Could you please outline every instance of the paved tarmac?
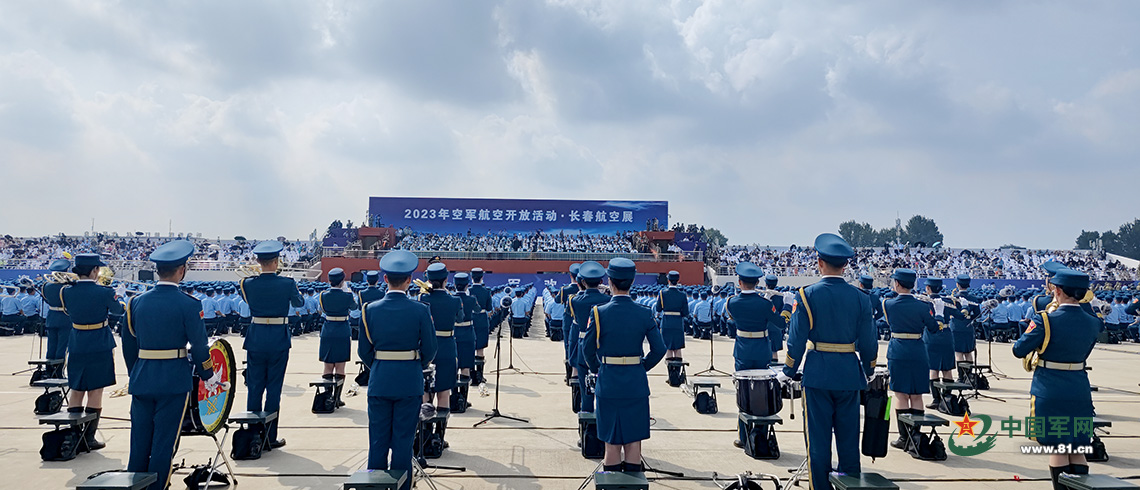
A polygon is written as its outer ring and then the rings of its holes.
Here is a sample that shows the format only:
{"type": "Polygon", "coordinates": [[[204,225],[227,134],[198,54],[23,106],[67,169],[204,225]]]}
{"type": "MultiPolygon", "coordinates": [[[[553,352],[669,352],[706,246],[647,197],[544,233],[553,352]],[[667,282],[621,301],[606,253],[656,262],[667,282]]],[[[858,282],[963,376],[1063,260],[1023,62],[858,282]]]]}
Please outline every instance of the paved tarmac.
{"type": "MultiPolygon", "coordinates": [[[[570,389],[563,383],[562,346],[545,338],[539,312],[530,338],[515,340],[513,360],[507,360],[508,339],[503,338],[503,363],[518,369],[502,372],[500,408],[504,414],[528,419],[524,424],[499,418],[479,428],[472,428],[493,406],[494,378],[492,374],[489,396],[472,395],[473,407],[463,414],[453,414],[448,429],[449,450],[434,464],[467,467],[465,472],[429,469],[437,486],[444,489],[577,489],[598,463],[582,458],[576,445],[576,415],[570,410],[570,389]]],[[[317,359],[318,337],[311,334],[294,339],[285,385],[280,433],[289,445],[265,454],[260,460],[234,463],[240,489],[337,489],[350,473],[363,467],[367,454],[365,393],[345,399],[347,406],[330,415],[315,415],[310,410],[314,391],[307,382],[319,377],[321,366],[317,359]]],[[[684,473],[681,478],[650,474],[654,488],[718,488],[712,479],[750,471],[775,474],[784,479],[805,457],[800,403],[784,404],[784,423],[777,431],[782,457],[774,461],[756,461],[734,447],[737,410],[731,378],[722,377],[718,400],[721,412],[712,416],[695,413],[690,396],[667,385],[664,364],[651,371],[653,431],[643,450],[649,467],[684,473]]],[[[25,368],[27,359],[36,357],[37,338],[30,335],[0,338],[0,453],[4,465],[4,488],[49,489],[74,487],[95,472],[124,468],[128,453],[130,396],[107,398],[99,436],[108,448],[65,462],[42,462],[38,454],[43,428],[32,413],[34,399],[42,390],[28,386],[29,374],[8,375],[25,368]]],[[[863,470],[877,472],[895,480],[902,489],[978,489],[1049,488],[1046,456],[1022,455],[1019,446],[1034,444],[1023,438],[1000,436],[994,449],[974,457],[951,456],[944,462],[918,461],[896,449],[876,461],[863,457],[863,470]]],[[[1098,416],[1114,423],[1104,441],[1111,456],[1109,463],[1092,463],[1092,471],[1126,478],[1140,473],[1140,344],[1099,346],[1090,359],[1092,383],[1101,388],[1094,396],[1098,416]]],[[[992,344],[992,363],[998,374],[985,398],[969,401],[973,412],[997,419],[1028,416],[1030,376],[1011,355],[1010,344],[992,344]]],[[[184,437],[175,460],[191,465],[205,463],[215,453],[212,441],[204,437],[184,437]]],[[[689,340],[685,355],[692,374],[709,366],[710,342],[689,340]]],[[[715,368],[732,371],[732,340],[720,338],[713,342],[715,368]]],[[[119,350],[115,351],[120,389],[128,381],[119,350]]],[[[239,337],[229,336],[240,362],[244,355],[239,337]]],[[[235,411],[244,409],[245,389],[239,385],[235,411]]],[[[488,353],[488,372],[494,370],[494,338],[488,353]]],[[[991,347],[983,343],[978,347],[983,361],[990,356],[991,347]]],[[[879,364],[885,363],[886,344],[880,343],[879,364]]],[[[183,470],[175,474],[176,489],[187,472],[183,470]]]]}

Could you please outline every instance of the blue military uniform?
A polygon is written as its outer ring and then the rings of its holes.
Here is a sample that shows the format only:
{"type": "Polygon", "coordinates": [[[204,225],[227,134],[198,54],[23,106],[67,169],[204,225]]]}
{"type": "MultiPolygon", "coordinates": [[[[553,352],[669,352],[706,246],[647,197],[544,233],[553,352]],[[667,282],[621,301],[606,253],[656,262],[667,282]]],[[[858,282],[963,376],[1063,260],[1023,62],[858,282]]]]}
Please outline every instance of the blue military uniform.
{"type": "MultiPolygon", "coordinates": [[[[804,406],[808,445],[809,489],[831,489],[828,477],[832,467],[831,452],[833,432],[839,460],[838,470],[849,475],[860,475],[859,446],[860,392],[867,387],[867,377],[873,373],[878,348],[875,329],[871,322],[871,308],[869,298],[838,276],[824,276],[819,282],[799,290],[793,303],[784,374],[791,377],[803,366],[804,406]]],[[[854,250],[839,236],[829,233],[818,236],[814,246],[821,260],[841,268],[854,254],[854,250]]]]}
{"type": "MultiPolygon", "coordinates": [[[[573,323],[570,334],[573,338],[571,348],[571,365],[577,368],[577,381],[579,385],[580,411],[585,412],[594,412],[595,395],[586,390],[586,379],[589,369],[583,352],[587,334],[588,325],[593,307],[610,302],[610,297],[595,288],[586,288],[575,295],[570,301],[573,323]]],[[[599,280],[606,275],[606,270],[594,260],[582,263],[577,276],[584,281],[599,280]]]]}
{"type": "MultiPolygon", "coordinates": [[[[318,306],[324,317],[324,322],[320,333],[319,356],[320,360],[325,363],[337,363],[346,362],[350,359],[351,341],[351,333],[348,320],[350,311],[357,310],[359,306],[354,296],[350,293],[338,288],[334,288],[323,292],[318,297],[318,306]]],[[[328,274],[330,284],[338,285],[344,281],[345,273],[341,268],[334,268],[328,274]]]]}
{"type": "MultiPolygon", "coordinates": [[[[479,352],[488,347],[490,331],[490,320],[489,316],[495,307],[492,302],[492,295],[490,290],[482,283],[484,272],[481,268],[473,268],[470,273],[472,284],[467,291],[476,301],[477,309],[472,315],[475,340],[475,350],[479,352]]],[[[483,375],[484,357],[481,353],[475,355],[475,370],[472,374],[472,385],[478,385],[484,383],[485,379],[483,375]]]]}
{"type": "MultiPolygon", "coordinates": [[[[195,380],[193,375],[196,371],[202,379],[214,378],[213,365],[208,348],[200,301],[183,293],[174,282],[160,282],[152,289],[130,300],[126,310],[126,327],[121,330],[124,357],[130,380],[129,391],[132,396],[131,410],[130,453],[126,471],[156,473],[159,479],[148,487],[154,490],[166,489],[172,469],[171,462],[177,443],[183,418],[195,380]]],[[[176,267],[185,263],[195,250],[191,242],[180,240],[169,242],[157,248],[149,258],[159,266],[176,267]]],[[[218,378],[219,383],[230,381],[218,378]]]]}
{"type": "Polygon", "coordinates": [[[976,351],[976,336],[973,319],[981,315],[978,304],[981,300],[968,292],[971,280],[967,274],[961,274],[956,278],[957,288],[952,294],[958,301],[958,311],[963,314],[950,319],[950,328],[953,340],[954,351],[958,353],[968,353],[976,351]]]}
{"type": "Polygon", "coordinates": [[[679,280],[680,274],[676,271],[669,271],[667,276],[672,285],[659,293],[654,309],[662,314],[661,323],[661,331],[667,350],[679,350],[685,348],[684,320],[690,313],[686,296],[674,282],[679,280]]]}
{"type": "MultiPolygon", "coordinates": [[[[53,360],[64,360],[67,354],[68,340],[71,330],[72,323],[63,307],[60,294],[65,284],[48,282],[42,288],[42,297],[48,308],[45,326],[47,337],[47,350],[45,354],[46,359],[53,360]]],[[[59,259],[52,262],[48,269],[54,272],[67,272],[72,265],[68,259],[59,259]]],[[[49,378],[63,378],[63,365],[61,364],[47,372],[49,378]]]]}
{"type": "MultiPolygon", "coordinates": [[[[433,363],[435,367],[435,381],[430,388],[432,393],[438,393],[452,389],[456,386],[457,376],[457,349],[455,335],[455,324],[461,321],[463,315],[461,301],[441,288],[433,289],[429,292],[420,296],[420,301],[428,305],[433,323],[438,346],[433,363]]],[[[438,262],[427,266],[426,277],[430,280],[446,280],[449,274],[443,263],[438,262]]]]}
{"type": "Polygon", "coordinates": [[[453,279],[457,289],[463,286],[464,290],[457,291],[455,295],[461,302],[460,316],[455,326],[455,340],[457,352],[457,368],[462,369],[471,369],[475,367],[475,332],[473,326],[475,312],[479,310],[478,300],[469,294],[466,289],[470,282],[470,276],[466,273],[456,273],[453,279]]]}
{"type": "Polygon", "coordinates": [[[571,307],[569,307],[570,301],[579,291],[579,287],[577,283],[577,276],[580,269],[580,264],[576,263],[569,266],[569,273],[571,277],[571,282],[561,288],[555,296],[555,301],[565,306],[561,320],[564,330],[563,334],[564,350],[568,365],[570,362],[571,345],[579,340],[576,337],[571,338],[573,320],[571,307]]]}
{"type": "MultiPolygon", "coordinates": [[[[437,341],[428,306],[412,299],[403,291],[389,291],[384,298],[367,304],[362,319],[362,333],[358,347],[358,355],[371,366],[368,387],[368,469],[375,470],[392,469],[410,471],[413,455],[413,441],[418,421],[418,409],[424,390],[423,370],[428,367],[436,355],[437,341]]],[[[413,273],[418,265],[418,259],[410,252],[397,250],[386,254],[380,261],[380,269],[394,282],[403,281],[413,273]]],[[[405,487],[410,489],[411,475],[405,487]]]]}
{"type": "MultiPolygon", "coordinates": [[[[242,347],[247,351],[247,411],[280,412],[281,393],[291,345],[291,338],[288,326],[290,308],[303,307],[304,301],[293,279],[271,273],[263,273],[255,277],[245,278],[239,283],[242,298],[249,306],[252,319],[242,347]]],[[[272,240],[259,243],[252,252],[261,260],[275,259],[283,248],[280,242],[272,240]]],[[[267,425],[271,448],[283,446],[285,441],[277,439],[277,430],[280,419],[280,413],[277,419],[267,425]]]]}
{"type": "MultiPolygon", "coordinates": [[[[629,444],[649,438],[650,423],[649,390],[647,374],[664,356],[666,349],[650,309],[635,304],[629,296],[619,295],[605,304],[591,308],[585,337],[582,344],[582,356],[590,371],[597,374],[596,407],[598,437],[608,444],[617,445],[629,444]],[[647,341],[651,351],[644,355],[643,346],[647,341]]],[[[636,272],[634,263],[628,259],[617,258],[610,261],[607,273],[613,280],[633,280],[636,272]]]]}
{"type": "MultiPolygon", "coordinates": [[[[923,340],[924,332],[933,332],[938,330],[939,326],[935,319],[932,305],[916,298],[910,294],[901,294],[896,297],[883,301],[884,318],[889,325],[891,333],[887,354],[891,391],[911,395],[930,393],[929,362],[928,353],[923,340]]],[[[890,277],[906,284],[914,285],[917,277],[915,271],[907,269],[897,269],[890,277]]]]}
{"type": "MultiPolygon", "coordinates": [[[[736,324],[736,336],[733,353],[736,370],[768,369],[772,351],[769,339],[783,334],[780,325],[782,321],[778,309],[755,289],[742,291],[727,302],[727,317],[736,324]]],[[[742,262],[735,267],[737,274],[742,282],[757,283],[763,272],[756,266],[748,262],[742,262]]]]}

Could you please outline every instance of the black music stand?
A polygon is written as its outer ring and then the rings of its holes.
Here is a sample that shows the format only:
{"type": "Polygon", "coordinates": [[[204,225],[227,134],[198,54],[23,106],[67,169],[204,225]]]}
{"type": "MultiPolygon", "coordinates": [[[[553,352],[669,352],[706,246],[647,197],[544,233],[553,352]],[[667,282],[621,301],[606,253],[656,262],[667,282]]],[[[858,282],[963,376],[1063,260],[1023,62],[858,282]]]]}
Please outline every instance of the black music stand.
{"type": "MultiPolygon", "coordinates": [[[[495,399],[493,408],[491,413],[487,414],[485,418],[479,422],[475,423],[472,427],[478,427],[486,423],[495,418],[503,418],[524,423],[529,422],[525,419],[504,415],[499,411],[500,389],[500,382],[502,371],[505,369],[501,367],[501,342],[503,329],[501,322],[497,332],[496,341],[495,353],[496,361],[496,369],[494,372],[496,380],[495,387],[495,399]]],[[[523,371],[513,368],[513,364],[508,368],[520,373],[523,371]]]]}
{"type": "Polygon", "coordinates": [[[732,376],[730,374],[715,368],[714,363],[714,344],[715,340],[713,335],[710,333],[709,341],[710,349],[710,361],[707,369],[693,374],[691,376],[702,376],[711,373],[722,376],[732,376]]]}

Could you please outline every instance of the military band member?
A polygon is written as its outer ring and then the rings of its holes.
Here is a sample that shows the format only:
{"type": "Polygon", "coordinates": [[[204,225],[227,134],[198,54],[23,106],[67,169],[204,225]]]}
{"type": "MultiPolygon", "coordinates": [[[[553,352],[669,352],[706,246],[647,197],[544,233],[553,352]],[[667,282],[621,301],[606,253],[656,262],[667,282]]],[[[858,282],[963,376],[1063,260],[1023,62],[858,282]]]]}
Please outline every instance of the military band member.
{"type": "Polygon", "coordinates": [[[970,276],[966,274],[959,274],[956,279],[956,289],[952,294],[959,306],[959,310],[963,315],[950,319],[950,325],[953,341],[956,361],[964,361],[973,363],[975,359],[976,343],[976,334],[973,319],[980,315],[978,304],[981,300],[968,293],[971,282],[970,276]]]}
{"type": "MultiPolygon", "coordinates": [[[[368,382],[368,469],[375,470],[389,469],[411,471],[413,456],[413,441],[418,422],[420,400],[424,393],[424,381],[423,372],[431,363],[436,354],[437,340],[428,306],[408,297],[407,290],[411,283],[411,275],[418,267],[418,258],[411,252],[399,250],[387,253],[379,263],[389,290],[382,299],[368,303],[362,317],[362,333],[358,347],[358,354],[370,367],[371,375],[368,382]]],[[[405,488],[409,488],[412,478],[409,474],[405,488]]]]}
{"type": "Polygon", "coordinates": [[[63,287],[60,294],[61,302],[73,325],[68,342],[69,361],[67,367],[70,392],[67,412],[77,413],[82,412],[97,414],[95,421],[88,425],[84,436],[91,450],[102,449],[106,444],[95,440],[104,388],[115,384],[113,349],[117,346],[108,324],[109,315],[123,315],[123,306],[116,298],[112,288],[96,284],[100,269],[106,265],[98,254],[77,254],[73,271],[79,278],[75,284],[63,287]]]}
{"type": "Polygon", "coordinates": [[[606,269],[595,261],[588,261],[581,264],[577,275],[583,289],[570,300],[574,324],[571,329],[571,334],[574,338],[571,348],[572,364],[576,368],[577,380],[579,387],[578,394],[580,398],[579,408],[580,412],[594,412],[594,401],[595,397],[591,390],[587,389],[586,378],[589,371],[583,352],[586,341],[587,329],[592,307],[610,302],[610,297],[603,293],[600,288],[601,283],[606,274],[606,269]]]}
{"type": "MultiPolygon", "coordinates": [[[[321,293],[318,299],[318,308],[324,316],[324,322],[320,333],[319,356],[324,365],[323,379],[336,381],[345,379],[345,363],[350,359],[351,347],[351,331],[348,320],[350,311],[358,310],[359,306],[354,295],[344,290],[345,272],[340,268],[333,268],[328,274],[330,289],[321,293]]],[[[343,383],[335,385],[333,396],[338,407],[343,405],[341,398],[343,383]]]]}
{"type": "Polygon", "coordinates": [[[860,393],[867,387],[867,377],[873,373],[877,354],[876,330],[871,323],[871,309],[868,297],[844,281],[843,271],[854,252],[851,246],[838,235],[825,233],[815,239],[821,281],[798,291],[792,307],[792,317],[789,333],[786,364],[780,377],[785,380],[803,366],[804,408],[808,445],[809,489],[830,489],[829,476],[832,466],[831,453],[833,433],[839,462],[838,471],[851,475],[861,474],[859,429],[860,393]]]}
{"type": "Polygon", "coordinates": [[[590,309],[587,331],[582,344],[582,355],[591,373],[597,374],[597,432],[600,439],[606,443],[602,469],[609,471],[643,472],[641,442],[650,437],[650,412],[647,374],[665,355],[666,349],[651,310],[633,302],[628,293],[636,276],[636,268],[633,261],[621,257],[610,260],[606,271],[614,297],[608,302],[590,309]],[[643,345],[647,341],[651,349],[647,355],[643,353],[643,345]]]}
{"type": "Polygon", "coordinates": [[[575,335],[573,327],[573,312],[570,306],[570,301],[580,290],[578,275],[581,263],[574,263],[569,266],[568,271],[571,279],[570,283],[562,287],[555,296],[555,301],[565,306],[562,319],[562,323],[564,330],[563,334],[564,350],[567,369],[567,382],[572,379],[576,379],[577,373],[577,368],[571,357],[572,344],[577,343],[579,339],[575,335]]]}
{"type": "Polygon", "coordinates": [[[457,351],[457,365],[463,378],[471,379],[472,370],[475,366],[475,333],[473,325],[475,312],[479,310],[478,300],[468,293],[468,288],[470,284],[470,275],[461,272],[454,275],[454,283],[456,290],[455,296],[461,301],[461,319],[455,326],[455,339],[457,351]]]}
{"type": "Polygon", "coordinates": [[[911,293],[917,279],[917,274],[914,270],[901,268],[894,271],[891,286],[897,296],[883,301],[884,316],[891,332],[887,355],[890,378],[890,389],[895,393],[896,415],[899,431],[899,438],[891,443],[893,447],[904,449],[907,430],[898,415],[905,414],[924,415],[922,396],[933,388],[929,375],[930,366],[927,349],[923,341],[924,332],[938,331],[938,325],[934,317],[933,305],[915,298],[911,293]]]}
{"type": "MultiPolygon", "coordinates": [[[[1070,429],[1072,421],[1077,418],[1092,418],[1094,414],[1090,385],[1085,365],[1103,325],[1101,320],[1083,311],[1078,299],[1085,297],[1090,285],[1089,277],[1084,273],[1066,268],[1057,271],[1049,281],[1053,286],[1054,307],[1036,313],[1027,330],[1013,346],[1013,354],[1020,359],[1037,352],[1031,390],[1030,415],[1045,420],[1045,426],[1036,440],[1041,445],[1071,444],[1075,447],[1091,444],[1090,434],[1070,429]],[[1073,435],[1059,436],[1049,428],[1054,418],[1064,419],[1066,432],[1073,435]]],[[[1085,455],[1075,452],[1071,454],[1050,454],[1049,466],[1054,489],[1063,490],[1067,487],[1057,482],[1059,473],[1088,474],[1089,470],[1085,455]]]]}
{"type": "Polygon", "coordinates": [[[954,372],[956,368],[952,334],[946,322],[954,318],[965,318],[955,305],[949,304],[940,295],[943,288],[942,279],[934,278],[927,278],[925,287],[927,295],[932,301],[935,321],[938,327],[936,330],[928,330],[924,332],[923,337],[927,352],[932,402],[927,408],[937,409],[943,398],[950,395],[948,391],[944,392],[934,385],[940,380],[948,383],[954,381],[954,372]]]}
{"type": "Polygon", "coordinates": [[[435,331],[437,348],[433,363],[435,367],[435,381],[430,388],[432,393],[424,395],[424,402],[421,408],[421,416],[426,419],[439,413],[446,416],[450,410],[450,392],[455,388],[457,379],[457,348],[455,334],[455,325],[461,321],[463,314],[461,300],[449,294],[444,286],[450,273],[442,262],[436,262],[427,267],[426,276],[431,286],[430,291],[420,295],[420,301],[428,305],[435,331]],[[433,407],[431,394],[435,394],[435,404],[433,407]]]}
{"type": "MultiPolygon", "coordinates": [[[[684,292],[679,288],[680,274],[676,271],[669,271],[666,276],[669,286],[659,293],[654,308],[657,312],[661,312],[661,333],[667,350],[665,359],[670,372],[679,372],[683,367],[683,360],[682,351],[685,345],[684,319],[689,316],[688,302],[684,292]]],[[[678,374],[673,377],[680,379],[678,374]]]]}
{"type": "Polygon", "coordinates": [[[126,308],[126,328],[122,329],[123,353],[130,379],[128,386],[132,399],[130,414],[131,419],[130,448],[127,471],[156,473],[159,479],[148,488],[162,490],[166,488],[172,471],[172,458],[177,444],[184,415],[193,387],[195,373],[205,381],[207,392],[214,393],[222,386],[221,371],[215,372],[208,348],[200,301],[182,292],[177,285],[186,275],[186,262],[195,250],[194,244],[184,240],[176,240],[158,247],[149,257],[156,264],[158,281],[153,289],[131,299],[126,308]]]}
{"type": "Polygon", "coordinates": [[[475,340],[475,350],[474,354],[475,368],[471,378],[472,386],[482,385],[485,381],[483,373],[483,368],[485,364],[484,349],[488,346],[490,330],[490,320],[488,316],[494,309],[491,292],[483,283],[484,271],[480,268],[473,268],[470,272],[471,285],[468,289],[469,294],[476,300],[476,310],[472,316],[475,340]]]}
{"type": "Polygon", "coordinates": [[[261,275],[242,279],[239,286],[243,300],[248,303],[252,319],[243,346],[247,353],[247,411],[278,412],[278,417],[267,425],[270,449],[285,446],[285,440],[277,437],[280,418],[280,407],[281,393],[291,345],[288,316],[291,308],[301,307],[304,303],[295,281],[291,278],[277,275],[278,259],[283,246],[278,240],[260,242],[253,250],[261,269],[261,275]]]}
{"type": "MultiPolygon", "coordinates": [[[[72,322],[63,308],[60,293],[65,285],[61,283],[49,282],[42,287],[42,297],[48,308],[45,324],[47,343],[46,359],[64,361],[67,353],[68,339],[72,326],[72,322]]],[[[71,267],[71,262],[67,259],[57,259],[50,264],[49,269],[53,272],[68,272],[71,267]]],[[[47,378],[63,378],[63,363],[50,367],[47,373],[47,378]]]]}
{"type": "MultiPolygon", "coordinates": [[[[736,371],[768,368],[772,350],[768,340],[783,333],[780,326],[783,320],[777,308],[756,289],[763,272],[760,268],[749,262],[741,262],[735,268],[740,281],[741,290],[740,294],[730,299],[726,306],[727,318],[736,323],[736,336],[733,353],[736,371]]],[[[739,439],[733,444],[741,448],[745,439],[745,424],[738,421],[739,439]]]]}

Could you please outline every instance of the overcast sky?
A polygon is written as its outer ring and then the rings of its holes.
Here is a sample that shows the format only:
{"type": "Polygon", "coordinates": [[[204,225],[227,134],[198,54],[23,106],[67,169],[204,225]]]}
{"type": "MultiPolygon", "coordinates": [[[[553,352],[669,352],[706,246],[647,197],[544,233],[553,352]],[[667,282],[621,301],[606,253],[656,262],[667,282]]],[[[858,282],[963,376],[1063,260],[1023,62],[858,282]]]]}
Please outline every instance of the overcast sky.
{"type": "Polygon", "coordinates": [[[190,231],[210,236],[301,237],[335,219],[361,221],[370,196],[415,196],[669,200],[673,220],[720,227],[733,243],[801,244],[851,218],[883,228],[917,213],[936,219],[950,246],[994,246],[1009,243],[1045,248],[1070,248],[1082,227],[1106,231],[1137,217],[1140,199],[1140,2],[1001,1],[910,2],[582,0],[454,1],[290,1],[114,2],[110,1],[0,2],[0,234],[34,235],[95,229],[113,231],[190,231]]]}

